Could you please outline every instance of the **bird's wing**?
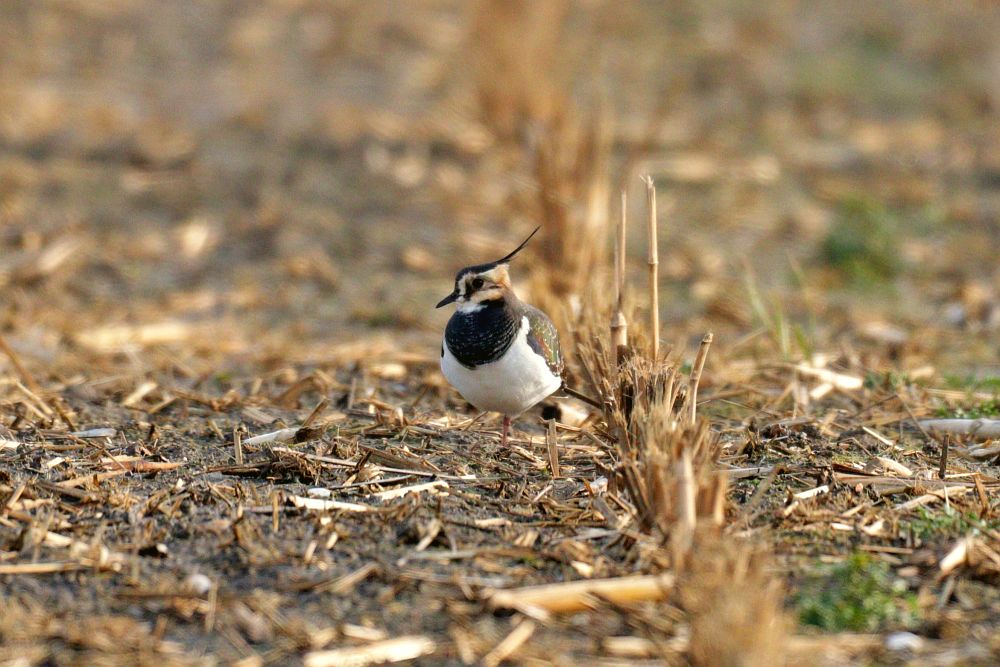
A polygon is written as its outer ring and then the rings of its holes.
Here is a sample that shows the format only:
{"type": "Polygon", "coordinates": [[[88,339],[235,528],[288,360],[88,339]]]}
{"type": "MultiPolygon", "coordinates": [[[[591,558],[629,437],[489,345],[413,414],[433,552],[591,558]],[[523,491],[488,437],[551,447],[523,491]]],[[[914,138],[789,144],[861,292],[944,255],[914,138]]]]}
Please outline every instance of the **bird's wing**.
{"type": "Polygon", "coordinates": [[[530,305],[525,305],[523,314],[528,319],[529,327],[527,334],[527,341],[532,350],[544,358],[549,368],[556,375],[560,377],[564,366],[560,348],[558,331],[546,314],[530,305]]]}

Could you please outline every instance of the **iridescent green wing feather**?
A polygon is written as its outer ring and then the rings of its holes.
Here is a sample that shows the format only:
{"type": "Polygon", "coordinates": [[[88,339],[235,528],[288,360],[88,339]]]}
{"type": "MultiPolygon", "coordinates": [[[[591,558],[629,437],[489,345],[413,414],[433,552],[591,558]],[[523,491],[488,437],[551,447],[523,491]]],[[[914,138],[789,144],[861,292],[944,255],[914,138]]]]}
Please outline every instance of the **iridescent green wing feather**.
{"type": "Polygon", "coordinates": [[[534,351],[544,358],[551,371],[557,376],[561,375],[563,368],[563,361],[560,348],[558,332],[551,320],[541,311],[529,305],[525,305],[523,313],[528,320],[530,326],[527,335],[527,342],[534,351]]]}

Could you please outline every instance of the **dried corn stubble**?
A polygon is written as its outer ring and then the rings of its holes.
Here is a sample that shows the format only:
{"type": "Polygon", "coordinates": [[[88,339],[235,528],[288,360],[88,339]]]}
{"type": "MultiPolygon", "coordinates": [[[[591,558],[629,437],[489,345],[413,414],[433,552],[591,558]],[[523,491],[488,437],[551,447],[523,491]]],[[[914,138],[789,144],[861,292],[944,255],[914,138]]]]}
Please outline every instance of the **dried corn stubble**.
{"type": "Polygon", "coordinates": [[[693,663],[699,665],[750,665],[783,664],[785,637],[789,623],[782,611],[783,592],[780,581],[766,570],[768,558],[760,549],[712,532],[699,531],[695,539],[695,547],[684,574],[678,583],[678,600],[690,617],[690,634],[689,655],[693,663]]]}
{"type": "Polygon", "coordinates": [[[681,577],[678,588],[691,625],[690,658],[698,664],[760,664],[781,659],[785,623],[781,615],[782,594],[776,579],[764,571],[765,554],[723,534],[728,478],[717,470],[721,447],[707,420],[699,417],[696,408],[698,385],[712,340],[711,333],[705,335],[688,376],[681,373],[673,359],[641,353],[652,348],[644,340],[649,334],[642,325],[645,320],[629,316],[631,339],[626,346],[614,338],[617,324],[624,316],[620,295],[622,270],[615,271],[615,290],[591,289],[574,328],[575,353],[591,391],[602,405],[608,432],[614,436],[618,464],[615,473],[633,505],[641,531],[658,534],[668,542],[670,567],[681,577]]]}
{"type": "Polygon", "coordinates": [[[605,407],[604,416],[610,432],[615,435],[621,481],[636,509],[641,528],[648,533],[655,528],[663,535],[669,535],[675,526],[682,525],[681,533],[690,534],[699,516],[721,526],[725,481],[712,471],[719,454],[718,440],[704,421],[689,422],[686,395],[691,392],[691,384],[670,361],[653,362],[633,352],[616,365],[606,337],[600,333],[608,320],[590,310],[578,330],[577,343],[579,359],[591,388],[605,407]]]}
{"type": "MultiPolygon", "coordinates": [[[[543,222],[542,234],[535,252],[540,256],[539,269],[533,272],[530,288],[532,302],[552,316],[564,332],[588,306],[585,294],[595,271],[601,271],[611,223],[607,211],[609,187],[606,169],[610,148],[610,133],[605,123],[598,121],[586,124],[569,117],[544,132],[537,146],[533,174],[537,189],[532,200],[526,202],[526,214],[543,222]]],[[[567,357],[572,358],[575,353],[571,348],[567,357]]]]}

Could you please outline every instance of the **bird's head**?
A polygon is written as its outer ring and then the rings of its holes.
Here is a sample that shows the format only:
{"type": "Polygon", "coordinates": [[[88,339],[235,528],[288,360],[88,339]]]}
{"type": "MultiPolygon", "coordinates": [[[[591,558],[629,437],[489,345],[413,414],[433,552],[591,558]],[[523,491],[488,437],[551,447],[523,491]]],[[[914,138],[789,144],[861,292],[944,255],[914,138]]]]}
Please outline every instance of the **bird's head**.
{"type": "Polygon", "coordinates": [[[510,260],[525,247],[528,242],[541,227],[534,230],[516,249],[501,259],[489,263],[462,268],[456,275],[454,290],[435,306],[439,308],[454,302],[458,303],[459,310],[477,308],[486,302],[503,299],[505,291],[512,289],[508,271],[510,260]]]}

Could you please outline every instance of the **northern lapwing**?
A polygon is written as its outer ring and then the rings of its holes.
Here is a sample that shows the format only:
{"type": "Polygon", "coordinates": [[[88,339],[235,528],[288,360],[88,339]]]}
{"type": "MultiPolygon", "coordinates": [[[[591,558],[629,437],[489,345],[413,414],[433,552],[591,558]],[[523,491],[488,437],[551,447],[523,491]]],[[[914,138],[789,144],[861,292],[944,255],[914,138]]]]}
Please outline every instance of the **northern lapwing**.
{"type": "Polygon", "coordinates": [[[541,228],[537,228],[514,251],[496,262],[462,268],[456,275],[453,291],[437,304],[438,309],[455,301],[457,308],[447,324],[441,348],[441,369],[447,379],[467,401],[480,410],[498,412],[503,415],[502,445],[506,445],[511,421],[559,389],[563,384],[563,363],[557,330],[547,315],[538,309],[519,300],[512,289],[508,269],[511,260],[541,228]]]}

